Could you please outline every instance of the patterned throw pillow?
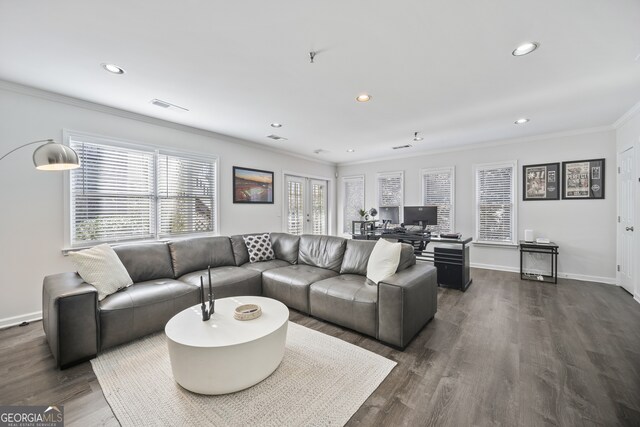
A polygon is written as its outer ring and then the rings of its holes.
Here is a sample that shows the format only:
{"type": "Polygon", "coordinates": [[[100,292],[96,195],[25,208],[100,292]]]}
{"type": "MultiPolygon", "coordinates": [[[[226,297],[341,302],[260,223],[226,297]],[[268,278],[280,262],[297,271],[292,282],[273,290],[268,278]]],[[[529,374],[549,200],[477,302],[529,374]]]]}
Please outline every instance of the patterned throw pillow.
{"type": "Polygon", "coordinates": [[[248,251],[250,263],[272,260],[276,258],[271,244],[270,235],[266,233],[265,234],[257,235],[243,236],[244,241],[248,251]]]}

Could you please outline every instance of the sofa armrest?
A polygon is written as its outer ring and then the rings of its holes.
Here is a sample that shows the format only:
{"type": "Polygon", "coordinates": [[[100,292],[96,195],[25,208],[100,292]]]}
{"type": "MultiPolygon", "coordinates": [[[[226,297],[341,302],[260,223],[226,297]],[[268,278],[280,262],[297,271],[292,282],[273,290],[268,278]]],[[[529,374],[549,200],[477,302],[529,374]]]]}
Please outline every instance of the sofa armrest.
{"type": "Polygon", "coordinates": [[[98,300],[96,288],[85,282],[77,273],[63,273],[45,277],[43,284],[43,326],[48,343],[58,366],[62,369],[95,357],[98,351],[98,300]]]}
{"type": "Polygon", "coordinates": [[[431,265],[423,263],[418,263],[387,278],[380,282],[378,286],[378,339],[394,346],[404,348],[411,340],[434,316],[437,310],[437,269],[431,265]]]}

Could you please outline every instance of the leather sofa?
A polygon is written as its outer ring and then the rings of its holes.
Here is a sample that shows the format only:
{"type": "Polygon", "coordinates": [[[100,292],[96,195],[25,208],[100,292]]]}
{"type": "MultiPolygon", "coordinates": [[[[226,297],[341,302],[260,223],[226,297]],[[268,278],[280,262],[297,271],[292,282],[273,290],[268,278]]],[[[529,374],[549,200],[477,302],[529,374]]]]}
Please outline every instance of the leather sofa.
{"type": "Polygon", "coordinates": [[[395,347],[404,348],[435,314],[437,309],[436,269],[428,264],[417,264],[411,245],[403,244],[400,264],[395,274],[376,285],[366,278],[367,263],[375,242],[351,240],[329,236],[304,235],[298,236],[282,233],[270,233],[276,259],[251,264],[242,236],[220,237],[200,237],[170,241],[113,246],[115,251],[135,283],[99,301],[96,289],[83,281],[77,273],[64,273],[45,277],[43,285],[43,326],[49,345],[59,367],[64,368],[95,357],[100,351],[161,330],[172,316],[184,309],[199,303],[200,276],[207,277],[207,267],[211,266],[212,282],[215,298],[244,295],[261,295],[279,300],[291,308],[368,335],[395,347]]]}

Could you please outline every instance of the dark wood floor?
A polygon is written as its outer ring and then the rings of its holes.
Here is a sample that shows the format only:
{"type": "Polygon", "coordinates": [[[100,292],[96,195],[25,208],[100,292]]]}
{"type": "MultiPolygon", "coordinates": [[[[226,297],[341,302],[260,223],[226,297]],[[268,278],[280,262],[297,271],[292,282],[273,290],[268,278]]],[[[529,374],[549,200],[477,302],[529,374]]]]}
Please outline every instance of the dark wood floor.
{"type": "MultiPolygon", "coordinates": [[[[403,352],[389,348],[371,339],[292,311],[292,321],[363,347],[396,361],[398,365],[352,418],[348,425],[467,426],[612,425],[640,425],[640,305],[621,289],[613,286],[560,279],[558,285],[520,281],[518,274],[484,270],[472,270],[474,282],[466,293],[439,289],[438,313],[435,318],[403,352]]],[[[0,404],[64,404],[67,425],[117,425],[89,363],[63,371],[56,370],[42,331],[41,322],[0,331],[0,404]]]]}

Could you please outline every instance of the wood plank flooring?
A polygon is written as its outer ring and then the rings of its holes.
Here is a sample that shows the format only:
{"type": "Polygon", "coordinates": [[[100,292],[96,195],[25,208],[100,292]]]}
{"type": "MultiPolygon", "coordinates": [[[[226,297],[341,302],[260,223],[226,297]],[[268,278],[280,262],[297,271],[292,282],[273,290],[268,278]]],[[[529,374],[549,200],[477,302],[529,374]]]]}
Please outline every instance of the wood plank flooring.
{"type": "MultiPolygon", "coordinates": [[[[439,289],[438,314],[404,351],[398,351],[352,331],[291,311],[292,321],[363,347],[396,361],[398,365],[349,421],[348,426],[532,426],[556,425],[567,426],[640,426],[640,305],[619,287],[561,279],[557,285],[519,280],[519,274],[473,269],[473,283],[466,293],[444,289],[439,289]]],[[[88,362],[64,371],[56,370],[39,321],[25,327],[14,327],[0,331],[0,404],[64,404],[67,426],[118,425],[88,362]]]]}

